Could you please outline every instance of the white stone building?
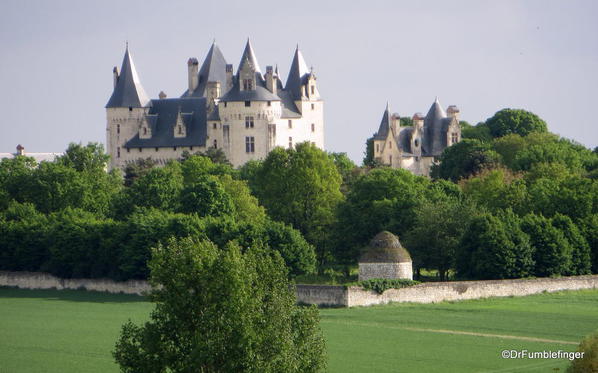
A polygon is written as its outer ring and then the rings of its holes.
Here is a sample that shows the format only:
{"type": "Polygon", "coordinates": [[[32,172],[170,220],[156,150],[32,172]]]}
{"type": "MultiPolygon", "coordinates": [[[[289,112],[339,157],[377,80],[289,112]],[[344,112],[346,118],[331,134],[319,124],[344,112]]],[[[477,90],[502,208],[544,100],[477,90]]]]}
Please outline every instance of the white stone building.
{"type": "Polygon", "coordinates": [[[5,158],[12,159],[18,156],[24,156],[33,158],[37,163],[43,162],[45,161],[50,162],[54,161],[57,157],[61,156],[65,153],[33,153],[25,152],[25,148],[20,144],[16,147],[16,153],[0,153],[0,160],[5,158]]]}
{"type": "Polygon", "coordinates": [[[413,126],[401,126],[399,114],[390,114],[388,103],[378,130],[374,136],[373,143],[374,158],[381,163],[396,168],[406,169],[418,175],[429,175],[430,169],[436,158],[441,155],[445,148],[461,141],[461,131],[459,123],[459,109],[453,105],[449,106],[445,112],[436,98],[425,117],[420,113],[416,113],[412,118],[413,126]]]}
{"type": "Polygon", "coordinates": [[[210,147],[222,149],[233,166],[239,166],[252,159],[263,159],[275,146],[291,147],[300,142],[308,141],[323,149],[324,143],[323,102],[320,96],[313,71],[308,69],[300,50],[296,49],[285,85],[280,78],[277,69],[267,65],[265,75],[261,71],[251,44],[248,40],[236,73],[233,75],[233,66],[228,64],[217,45],[213,43],[200,69],[197,59],[191,57],[188,61],[188,88],[180,98],[169,98],[161,91],[158,99],[149,99],[141,84],[127,46],[120,72],[114,67],[114,90],[106,106],[107,114],[107,149],[111,159],[110,168],[121,167],[140,158],[151,158],[161,164],[180,157],[184,151],[190,152],[205,151],[210,147]]]}

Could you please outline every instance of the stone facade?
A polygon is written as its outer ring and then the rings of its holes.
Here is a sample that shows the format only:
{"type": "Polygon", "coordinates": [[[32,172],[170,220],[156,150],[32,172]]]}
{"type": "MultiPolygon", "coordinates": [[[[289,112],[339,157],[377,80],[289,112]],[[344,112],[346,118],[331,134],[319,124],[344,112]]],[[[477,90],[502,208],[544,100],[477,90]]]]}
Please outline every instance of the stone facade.
{"type": "Polygon", "coordinates": [[[374,279],[405,279],[412,280],[413,276],[412,269],[412,261],[410,256],[406,249],[402,247],[397,236],[387,231],[384,231],[377,234],[370,242],[363,252],[358,262],[359,270],[359,281],[374,279]]]}
{"type": "Polygon", "coordinates": [[[191,57],[188,62],[188,88],[180,98],[168,98],[164,92],[160,92],[159,98],[150,100],[142,87],[130,53],[127,46],[121,70],[114,68],[114,90],[106,107],[107,115],[107,151],[111,157],[110,168],[123,168],[128,164],[139,159],[151,158],[159,164],[164,164],[171,160],[181,158],[183,152],[204,152],[209,148],[221,149],[234,166],[240,166],[250,160],[265,158],[270,151],[278,146],[286,148],[293,147],[298,143],[308,141],[323,149],[324,143],[323,101],[318,90],[317,79],[312,69],[308,69],[301,52],[296,48],[288,77],[284,86],[277,70],[270,66],[266,67],[266,74],[262,74],[252,47],[248,41],[235,75],[231,64],[227,64],[217,44],[212,45],[200,69],[197,59],[191,57]]]}
{"type": "Polygon", "coordinates": [[[459,123],[459,109],[453,105],[449,106],[445,112],[436,98],[425,117],[420,113],[416,113],[412,118],[413,126],[401,126],[399,114],[390,114],[388,104],[384,113],[378,130],[373,138],[374,158],[379,162],[394,168],[402,168],[410,171],[417,175],[429,176],[430,170],[436,158],[440,156],[446,147],[453,145],[461,140],[461,131],[459,123]]]}

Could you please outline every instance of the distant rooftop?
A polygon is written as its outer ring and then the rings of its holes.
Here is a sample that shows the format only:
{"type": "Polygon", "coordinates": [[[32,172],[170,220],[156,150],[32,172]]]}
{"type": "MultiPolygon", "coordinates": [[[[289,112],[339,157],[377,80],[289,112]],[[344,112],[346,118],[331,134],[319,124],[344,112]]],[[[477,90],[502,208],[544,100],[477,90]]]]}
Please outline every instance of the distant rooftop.
{"type": "Polygon", "coordinates": [[[0,153],[0,160],[5,158],[12,159],[18,156],[25,156],[33,158],[37,163],[44,161],[53,161],[64,153],[33,153],[25,152],[25,148],[20,144],[16,148],[17,151],[14,153],[0,153]]]}

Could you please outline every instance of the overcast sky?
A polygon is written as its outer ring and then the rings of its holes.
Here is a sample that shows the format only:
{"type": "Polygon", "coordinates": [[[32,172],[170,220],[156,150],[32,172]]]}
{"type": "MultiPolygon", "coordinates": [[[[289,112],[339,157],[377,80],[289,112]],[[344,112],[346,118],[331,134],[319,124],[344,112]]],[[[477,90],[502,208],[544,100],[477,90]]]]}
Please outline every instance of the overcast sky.
{"type": "Polygon", "coordinates": [[[214,37],[228,62],[237,67],[246,39],[250,37],[261,67],[278,64],[282,77],[286,78],[297,42],[309,66],[313,66],[324,103],[326,150],[347,153],[354,161],[362,162],[365,140],[376,131],[387,101],[392,111],[404,116],[427,111],[437,95],[443,107],[454,104],[460,108],[462,118],[473,124],[486,119],[504,107],[523,108],[534,112],[548,122],[549,130],[593,148],[598,145],[598,120],[595,112],[598,106],[598,1],[503,1],[413,1],[277,1],[75,1],[46,1],[2,0],[0,6],[0,152],[13,152],[19,142],[30,152],[62,152],[70,142],[105,142],[106,113],[104,107],[112,92],[112,67],[121,64],[127,39],[143,86],[152,99],[163,89],[170,97],[180,96],[187,87],[187,58],[194,56],[202,62],[214,37]]]}

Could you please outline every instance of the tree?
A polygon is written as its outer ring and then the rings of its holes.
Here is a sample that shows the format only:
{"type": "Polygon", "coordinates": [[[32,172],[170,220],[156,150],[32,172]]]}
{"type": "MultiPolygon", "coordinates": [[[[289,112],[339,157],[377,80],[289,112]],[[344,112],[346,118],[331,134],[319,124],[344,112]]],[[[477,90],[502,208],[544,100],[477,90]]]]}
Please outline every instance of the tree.
{"type": "Polygon", "coordinates": [[[199,155],[209,158],[212,162],[225,165],[231,166],[230,162],[227,158],[222,148],[216,148],[210,147],[204,152],[199,153],[199,155]]]}
{"type": "Polygon", "coordinates": [[[578,228],[569,217],[561,214],[557,214],[552,219],[552,225],[561,231],[571,247],[571,258],[572,264],[569,274],[574,275],[585,275],[591,273],[591,255],[590,248],[587,241],[578,228]]]}
{"type": "Polygon", "coordinates": [[[485,122],[481,122],[473,126],[468,123],[464,121],[460,121],[461,131],[461,135],[462,139],[475,139],[481,142],[489,142],[492,140],[492,136],[488,127],[485,122]]]}
{"type": "Polygon", "coordinates": [[[441,281],[445,281],[448,270],[455,268],[455,256],[462,237],[469,224],[469,220],[475,215],[475,206],[455,199],[446,199],[439,202],[425,202],[415,210],[416,214],[415,225],[406,233],[404,243],[413,259],[416,270],[420,268],[437,269],[441,281]]]}
{"type": "Polygon", "coordinates": [[[336,251],[335,255],[338,260],[351,263],[357,261],[361,250],[379,231],[387,230],[400,236],[411,228],[415,219],[415,208],[424,201],[429,180],[423,177],[417,176],[406,170],[401,169],[377,168],[358,178],[347,195],[346,201],[340,204],[337,212],[338,220],[334,230],[336,251]]]}
{"type": "Polygon", "coordinates": [[[364,152],[364,154],[363,165],[369,167],[375,168],[376,167],[380,167],[381,163],[377,160],[375,159],[374,154],[374,135],[366,140],[366,148],[364,152]]]}
{"type": "Polygon", "coordinates": [[[153,250],[150,282],[153,287],[150,299],[157,304],[148,321],[142,327],[129,322],[123,326],[113,354],[123,372],[244,372],[317,372],[325,369],[324,340],[318,324],[318,312],[315,307],[303,308],[295,305],[296,299],[286,276],[284,264],[279,255],[252,248],[243,255],[237,246],[231,245],[221,251],[209,241],[170,240],[168,245],[153,250]]]}
{"type": "Polygon", "coordinates": [[[217,178],[213,176],[209,176],[187,185],[182,189],[180,197],[180,204],[179,211],[185,213],[195,213],[201,216],[214,216],[231,215],[234,211],[234,205],[231,198],[217,178]]]}
{"type": "Polygon", "coordinates": [[[106,169],[110,156],[105,153],[104,150],[103,145],[99,143],[88,143],[85,147],[82,144],[70,143],[64,154],[64,155],[57,157],[56,163],[61,164],[74,169],[80,172],[87,171],[103,171],[106,169]]]}
{"type": "Polygon", "coordinates": [[[499,169],[486,170],[475,176],[470,177],[461,181],[460,184],[465,195],[479,205],[487,208],[493,212],[496,212],[502,209],[511,209],[519,214],[524,214],[528,208],[528,196],[525,181],[519,176],[504,168],[497,168],[499,169]]]}
{"type": "Polygon", "coordinates": [[[262,166],[257,172],[255,184],[257,197],[272,218],[289,224],[302,232],[306,239],[318,249],[321,256],[324,252],[329,232],[335,220],[334,212],[338,203],[344,199],[340,190],[342,179],[334,163],[325,152],[310,143],[300,143],[293,149],[276,148],[269,153],[262,166]]]}
{"type": "Polygon", "coordinates": [[[547,125],[543,120],[533,113],[519,109],[510,109],[506,108],[499,111],[486,121],[486,124],[489,128],[491,135],[496,138],[511,134],[518,134],[521,136],[525,136],[533,132],[547,132],[547,125]]]}
{"type": "Polygon", "coordinates": [[[359,175],[360,171],[353,161],[348,157],[346,153],[329,153],[330,158],[331,158],[335,165],[342,178],[342,190],[344,194],[349,190],[352,184],[359,175]]]}
{"type": "Polygon", "coordinates": [[[455,182],[462,178],[466,178],[470,176],[478,173],[485,169],[495,168],[500,162],[500,155],[491,149],[491,144],[483,143],[478,140],[465,139],[456,144],[446,148],[440,156],[439,163],[432,166],[431,175],[434,178],[441,178],[450,180],[455,182]]]}
{"type": "Polygon", "coordinates": [[[135,162],[127,164],[124,170],[124,185],[129,188],[138,178],[143,176],[149,172],[152,168],[156,166],[157,162],[149,157],[145,159],[139,158],[135,162]]]}
{"type": "Polygon", "coordinates": [[[521,227],[523,231],[529,235],[531,244],[533,248],[535,265],[534,275],[540,277],[544,277],[556,275],[565,275],[571,273],[572,261],[572,248],[566,238],[560,230],[551,224],[551,220],[541,215],[529,214],[523,218],[521,227]]]}
{"type": "Polygon", "coordinates": [[[589,373],[598,372],[598,332],[595,332],[590,335],[585,337],[581,342],[577,350],[579,352],[583,353],[583,357],[573,360],[566,373],[589,373]]]}

